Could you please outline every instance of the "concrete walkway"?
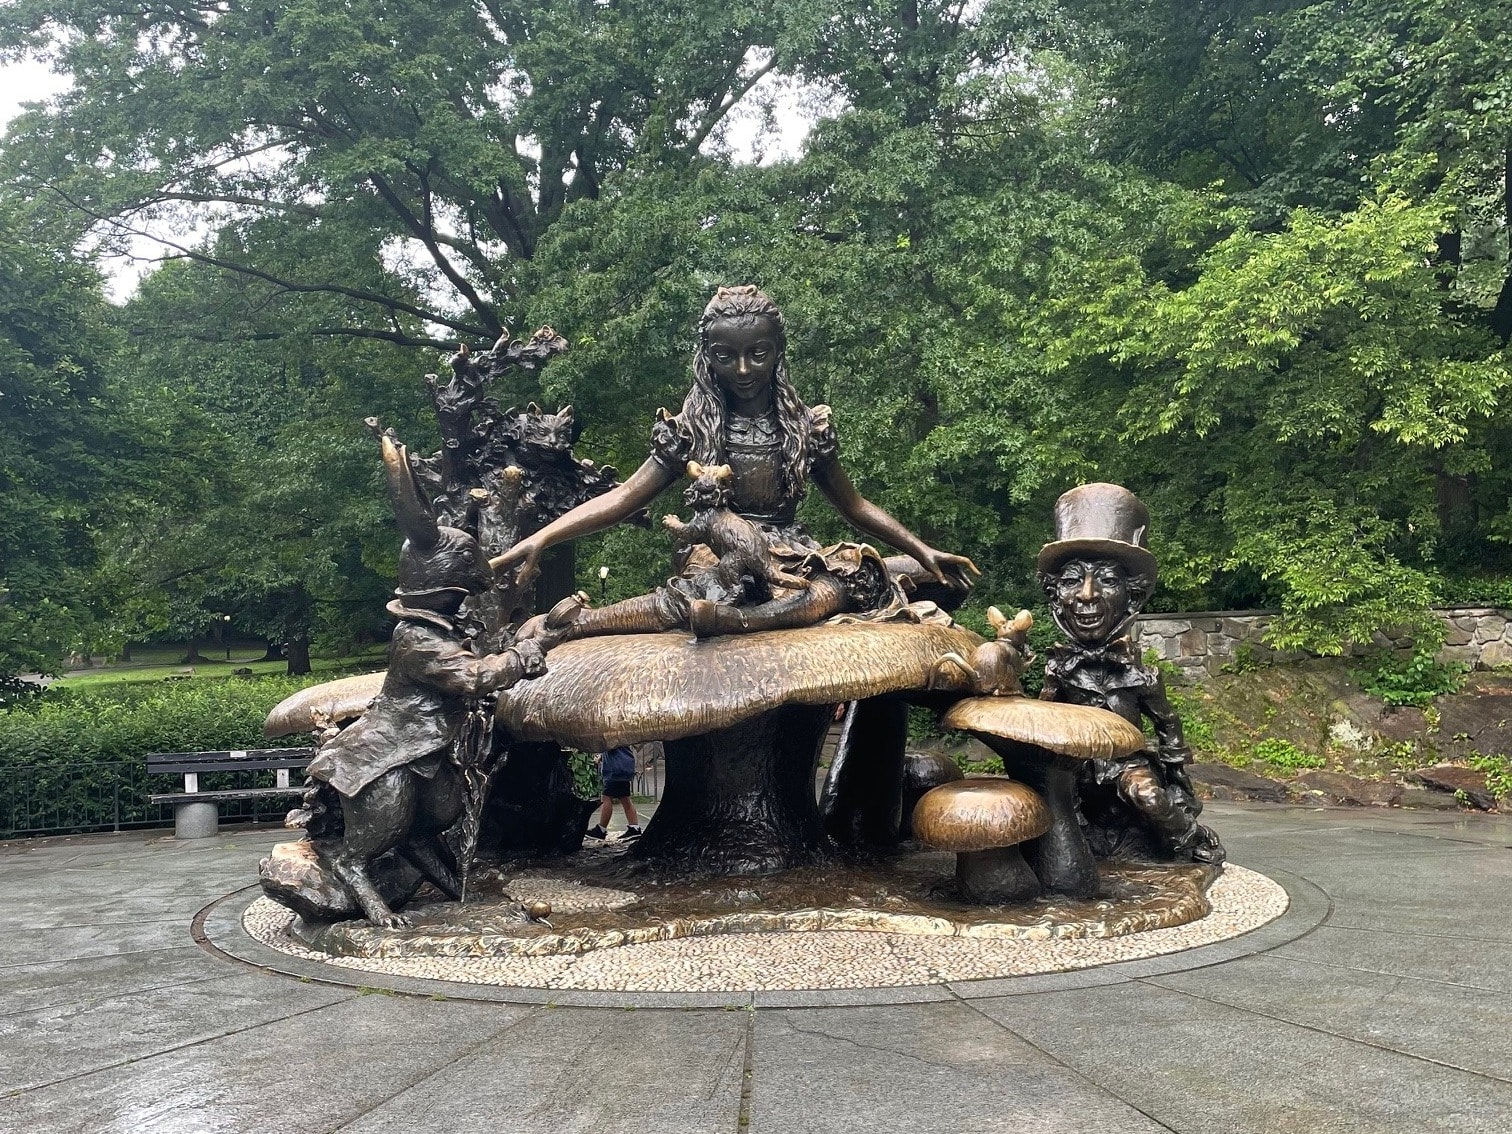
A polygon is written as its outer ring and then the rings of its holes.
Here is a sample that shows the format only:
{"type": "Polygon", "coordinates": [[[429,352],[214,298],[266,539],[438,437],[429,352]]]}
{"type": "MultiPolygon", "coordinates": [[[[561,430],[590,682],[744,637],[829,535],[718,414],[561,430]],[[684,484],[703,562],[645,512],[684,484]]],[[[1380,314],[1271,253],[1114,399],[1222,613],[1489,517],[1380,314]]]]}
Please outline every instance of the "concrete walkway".
{"type": "Polygon", "coordinates": [[[1283,920],[1246,938],[1169,958],[1077,973],[997,982],[966,997],[938,991],[921,1002],[797,1008],[758,996],[746,1008],[634,1009],[436,999],[330,985],[271,973],[207,952],[190,935],[196,912],[255,877],[255,861],[283,832],[224,829],[218,838],[180,845],[155,833],[0,844],[0,1130],[8,1134],[377,1131],[508,1134],[934,1132],[1303,1134],[1512,1132],[1512,818],[1394,811],[1325,811],[1213,804],[1208,812],[1238,863],[1269,873],[1291,891],[1295,905],[1283,920]]]}

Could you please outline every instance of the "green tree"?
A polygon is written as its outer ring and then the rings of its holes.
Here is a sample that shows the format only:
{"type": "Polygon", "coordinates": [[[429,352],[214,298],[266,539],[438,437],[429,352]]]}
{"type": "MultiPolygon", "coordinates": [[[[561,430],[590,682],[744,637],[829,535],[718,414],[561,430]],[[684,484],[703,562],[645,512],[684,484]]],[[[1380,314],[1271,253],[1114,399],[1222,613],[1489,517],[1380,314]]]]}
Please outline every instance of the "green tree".
{"type": "Polygon", "coordinates": [[[100,489],[123,480],[123,459],[133,443],[117,413],[117,402],[100,366],[111,341],[103,326],[99,280],[87,266],[35,243],[19,209],[0,201],[0,681],[34,669],[54,673],[68,651],[90,648],[98,628],[89,582],[96,558],[95,532],[108,505],[100,489]]]}
{"type": "Polygon", "coordinates": [[[178,263],[152,274],[118,317],[129,333],[111,365],[140,402],[160,407],[162,425],[197,453],[201,471],[180,492],[150,505],[156,524],[119,523],[107,533],[114,560],[136,584],[134,595],[142,630],[188,637],[203,634],[216,615],[231,614],[234,628],[287,646],[290,673],[308,671],[310,644],[318,637],[335,649],[379,635],[398,542],[380,482],[374,444],[361,420],[375,414],[422,449],[433,442],[434,425],[419,412],[426,396],[414,355],[376,341],[291,338],[279,334],[255,284],[198,263],[178,263]],[[222,342],[227,326],[239,327],[242,335],[222,342]]]}
{"type": "Polygon", "coordinates": [[[153,6],[130,11],[94,1],[69,6],[23,0],[0,15],[0,47],[52,55],[75,82],[54,111],[24,120],[13,143],[9,174],[26,189],[54,194],[116,236],[183,217],[233,226],[241,239],[212,249],[187,240],[172,251],[259,280],[301,333],[355,335],[411,344],[494,338],[519,313],[522,267],[570,203],[599,197],[614,178],[638,167],[693,170],[731,110],[778,61],[772,51],[784,10],[687,0],[539,0],[514,4],[364,0],[336,7],[310,0],[262,7],[153,6]],[[333,298],[316,319],[298,318],[309,295],[333,298]]]}

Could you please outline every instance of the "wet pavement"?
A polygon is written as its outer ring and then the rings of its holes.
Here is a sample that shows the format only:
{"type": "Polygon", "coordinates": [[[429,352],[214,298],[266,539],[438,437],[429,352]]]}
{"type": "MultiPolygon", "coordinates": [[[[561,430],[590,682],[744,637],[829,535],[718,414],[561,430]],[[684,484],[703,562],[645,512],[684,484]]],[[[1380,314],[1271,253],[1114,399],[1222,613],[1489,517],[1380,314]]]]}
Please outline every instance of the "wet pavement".
{"type": "Polygon", "coordinates": [[[255,878],[256,861],[285,832],[224,827],[217,838],[179,844],[159,832],[0,844],[0,1132],[285,1132],[400,1130],[510,1134],[906,1131],[910,1134],[1177,1131],[1181,1133],[1512,1132],[1512,818],[1377,809],[1317,810],[1213,803],[1208,812],[1235,860],[1286,885],[1293,907],[1280,921],[1236,940],[1180,954],[1079,972],[917,989],[756,996],[715,1007],[652,1007],[629,998],[551,997],[475,1000],[427,989],[349,987],[260,969],[201,947],[192,929],[197,913],[255,878]]]}

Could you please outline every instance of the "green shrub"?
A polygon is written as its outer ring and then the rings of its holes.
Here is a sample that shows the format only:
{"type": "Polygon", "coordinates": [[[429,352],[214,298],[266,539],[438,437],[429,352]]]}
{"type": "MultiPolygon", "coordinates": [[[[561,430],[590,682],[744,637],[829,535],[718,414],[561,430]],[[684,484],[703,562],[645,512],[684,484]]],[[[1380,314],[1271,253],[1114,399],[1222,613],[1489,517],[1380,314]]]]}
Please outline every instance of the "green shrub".
{"type": "Polygon", "coordinates": [[[1002,759],[995,754],[990,754],[985,760],[970,760],[967,749],[957,749],[949,754],[965,776],[1002,775],[1005,769],[1002,759]]]}
{"type": "Polygon", "coordinates": [[[907,740],[910,746],[919,747],[937,743],[955,734],[949,732],[941,727],[938,714],[933,710],[920,706],[910,705],[907,710],[907,740]]]}
{"type": "MultiPolygon", "coordinates": [[[[266,713],[283,698],[320,678],[273,677],[54,689],[0,712],[0,838],[21,831],[67,831],[155,821],[164,817],[161,809],[147,805],[149,793],[177,790],[172,778],[147,775],[144,758],[151,752],[220,750],[309,745],[310,737],[299,735],[269,741],[261,735],[266,713]]],[[[201,777],[201,790],[248,786],[249,772],[226,772],[201,777]]],[[[271,786],[272,772],[249,776],[264,786],[271,786]]]]}
{"type": "Polygon", "coordinates": [[[568,757],[568,764],[573,780],[573,792],[578,798],[586,800],[598,800],[603,793],[603,782],[600,770],[592,755],[584,752],[572,751],[568,757]]]}
{"type": "Polygon", "coordinates": [[[308,745],[309,737],[295,736],[269,741],[262,736],[262,724],[269,710],[288,695],[322,679],[270,677],[257,679],[170,682],[70,690],[66,688],[49,690],[45,695],[0,711],[0,768],[22,765],[52,765],[143,760],[148,753],[308,745]]]}
{"type": "Polygon", "coordinates": [[[1284,770],[1315,769],[1326,766],[1326,760],[1322,757],[1304,751],[1291,742],[1277,738],[1267,738],[1258,742],[1252,747],[1251,754],[1253,759],[1270,765],[1275,768],[1284,770]]]}
{"type": "Polygon", "coordinates": [[[1380,654],[1360,676],[1365,691],[1391,705],[1429,708],[1436,697],[1458,691],[1463,684],[1467,667],[1459,663],[1441,663],[1435,660],[1432,652],[1421,648],[1405,658],[1389,653],[1380,654]]]}
{"type": "Polygon", "coordinates": [[[1237,647],[1230,661],[1221,666],[1220,672],[1226,675],[1243,675],[1268,667],[1270,663],[1261,660],[1252,643],[1244,642],[1237,647]]]}

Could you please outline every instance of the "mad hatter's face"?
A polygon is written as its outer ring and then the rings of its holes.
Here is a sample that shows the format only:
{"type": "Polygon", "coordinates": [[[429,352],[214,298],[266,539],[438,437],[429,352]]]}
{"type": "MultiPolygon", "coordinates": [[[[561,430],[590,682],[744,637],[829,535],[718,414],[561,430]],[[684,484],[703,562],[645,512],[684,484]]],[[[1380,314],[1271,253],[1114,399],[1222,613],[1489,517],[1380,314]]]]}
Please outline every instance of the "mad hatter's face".
{"type": "Polygon", "coordinates": [[[1123,565],[1112,559],[1073,559],[1066,562],[1055,576],[1050,596],[1055,620],[1062,630],[1083,645],[1096,646],[1106,643],[1132,612],[1128,573],[1123,565]]]}

